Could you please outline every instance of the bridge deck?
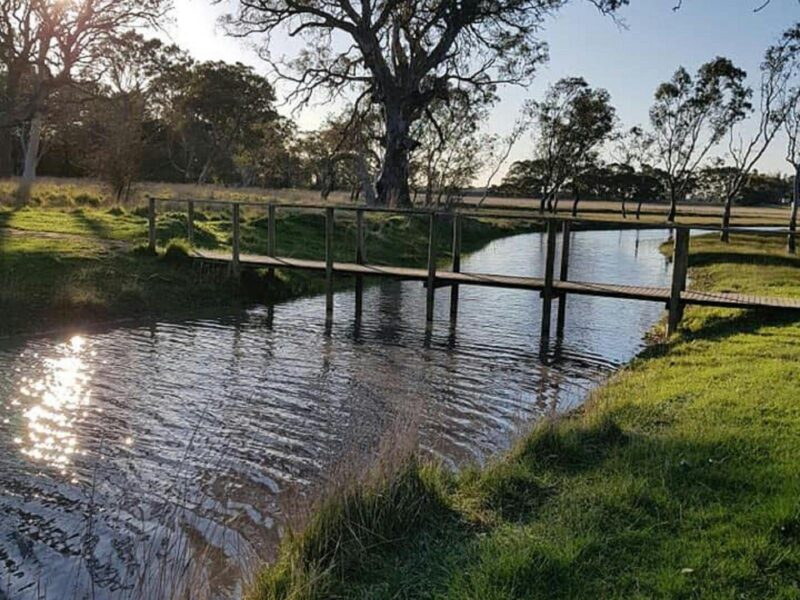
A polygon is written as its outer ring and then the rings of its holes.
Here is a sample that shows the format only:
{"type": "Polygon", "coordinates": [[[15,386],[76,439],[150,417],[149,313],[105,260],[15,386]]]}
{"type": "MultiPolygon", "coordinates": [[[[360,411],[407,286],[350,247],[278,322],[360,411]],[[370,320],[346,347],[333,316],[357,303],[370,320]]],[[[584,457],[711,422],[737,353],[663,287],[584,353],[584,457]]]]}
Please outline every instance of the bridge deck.
{"type": "MultiPolygon", "coordinates": [[[[631,286],[625,285],[555,280],[553,284],[554,291],[570,294],[664,302],[670,299],[670,288],[631,286]]],[[[756,296],[743,294],[694,291],[683,291],[680,298],[687,304],[748,309],[767,308],[800,311],[800,299],[793,299],[756,296]]],[[[461,273],[436,270],[436,284],[453,284],[482,286],[540,291],[544,289],[544,279],[540,278],[489,274],[461,273]]],[[[356,275],[380,277],[405,280],[427,281],[428,275],[427,269],[334,262],[333,269],[335,274],[352,276],[356,275]]],[[[240,266],[244,268],[271,268],[294,269],[325,272],[326,266],[324,261],[241,254],[240,266]]],[[[231,263],[231,254],[201,250],[195,250],[194,255],[203,261],[231,263]]]]}

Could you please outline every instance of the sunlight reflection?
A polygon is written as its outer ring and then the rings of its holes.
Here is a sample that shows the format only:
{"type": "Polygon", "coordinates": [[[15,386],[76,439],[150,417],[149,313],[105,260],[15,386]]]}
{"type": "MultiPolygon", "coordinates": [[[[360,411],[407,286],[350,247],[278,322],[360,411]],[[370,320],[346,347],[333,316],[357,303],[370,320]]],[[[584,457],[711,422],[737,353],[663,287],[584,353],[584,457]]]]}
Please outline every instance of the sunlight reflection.
{"type": "Polygon", "coordinates": [[[67,342],[56,347],[57,357],[44,359],[45,375],[36,381],[24,377],[18,394],[32,402],[24,414],[27,421],[26,437],[14,439],[22,448],[23,454],[36,461],[60,469],[63,474],[72,462],[72,457],[78,450],[78,440],[75,430],[76,422],[86,414],[84,409],[90,402],[90,390],[91,374],[81,356],[87,341],[80,336],[74,336],[67,342]]]}

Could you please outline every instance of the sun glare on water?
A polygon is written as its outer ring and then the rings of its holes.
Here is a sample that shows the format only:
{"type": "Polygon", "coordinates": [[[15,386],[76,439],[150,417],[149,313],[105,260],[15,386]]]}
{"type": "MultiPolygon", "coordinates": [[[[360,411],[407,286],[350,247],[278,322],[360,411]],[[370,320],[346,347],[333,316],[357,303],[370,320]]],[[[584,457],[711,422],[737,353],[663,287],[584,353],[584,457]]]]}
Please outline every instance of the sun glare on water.
{"type": "Polygon", "coordinates": [[[56,347],[56,356],[44,359],[44,375],[40,378],[23,378],[18,392],[24,404],[30,405],[23,414],[27,421],[25,436],[16,439],[23,454],[36,461],[59,469],[62,473],[66,473],[72,463],[74,455],[79,452],[78,437],[75,430],[77,422],[85,415],[86,408],[90,403],[90,391],[91,373],[82,357],[86,344],[85,338],[74,336],[67,342],[56,347]]]}

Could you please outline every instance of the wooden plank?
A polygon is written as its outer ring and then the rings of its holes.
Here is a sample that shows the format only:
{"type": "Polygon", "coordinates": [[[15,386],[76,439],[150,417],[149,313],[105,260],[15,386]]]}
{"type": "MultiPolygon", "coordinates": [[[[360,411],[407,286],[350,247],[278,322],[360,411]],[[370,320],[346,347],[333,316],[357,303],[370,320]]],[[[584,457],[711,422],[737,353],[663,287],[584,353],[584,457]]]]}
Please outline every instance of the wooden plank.
{"type": "Polygon", "coordinates": [[[334,209],[331,207],[326,208],[325,227],[325,268],[326,278],[325,282],[326,298],[326,321],[331,321],[333,314],[333,277],[334,273],[333,248],[334,220],[334,209]]]}
{"type": "Polygon", "coordinates": [[[429,246],[428,253],[426,303],[426,321],[429,325],[433,322],[436,278],[436,261],[437,257],[436,246],[436,212],[431,212],[429,218],[429,238],[428,242],[429,246]]]}
{"type": "MultiPolygon", "coordinates": [[[[461,271],[462,219],[461,214],[455,214],[453,218],[452,245],[452,272],[457,273],[461,271]]],[[[459,285],[455,283],[451,286],[450,299],[450,319],[452,324],[455,324],[457,320],[459,297],[459,285]]]]}
{"type": "Polygon", "coordinates": [[[148,247],[151,252],[155,252],[156,248],[156,200],[152,197],[148,197],[148,247]]]}
{"type": "Polygon", "coordinates": [[[673,270],[671,290],[669,304],[668,327],[667,331],[668,335],[674,334],[677,330],[679,323],[682,318],[684,309],[684,303],[682,295],[686,288],[686,281],[688,269],[689,245],[689,229],[678,227],[675,232],[675,237],[673,257],[673,270]]]}
{"type": "MultiPolygon", "coordinates": [[[[553,281],[554,292],[599,297],[666,303],[671,299],[671,290],[666,288],[572,281],[553,281]]],[[[686,304],[721,307],[742,308],[774,308],[790,310],[800,310],[800,299],[764,297],[732,293],[692,291],[683,291],[680,299],[686,304]]],[[[457,273],[436,270],[436,283],[453,284],[539,291],[545,288],[545,280],[540,278],[461,272],[457,273]]],[[[333,273],[348,276],[358,275],[415,281],[427,283],[429,272],[425,269],[350,263],[332,262],[333,273]]],[[[241,267],[297,269],[325,273],[328,267],[327,261],[247,255],[240,255],[241,267]]],[[[230,255],[223,252],[194,249],[193,256],[205,261],[227,263],[231,261],[230,255]]]]}
{"type": "MultiPolygon", "coordinates": [[[[571,228],[570,222],[564,222],[562,232],[562,245],[561,254],[560,275],[559,277],[560,281],[568,281],[571,228]]],[[[558,301],[557,324],[557,338],[563,338],[565,325],[567,293],[560,293],[558,301]]]]}
{"type": "Polygon", "coordinates": [[[548,219],[546,236],[547,234],[546,258],[544,284],[542,292],[542,317],[540,343],[543,347],[547,345],[550,335],[552,308],[552,302],[554,294],[554,288],[553,281],[554,277],[557,231],[558,225],[556,221],[552,219],[548,219]]]}

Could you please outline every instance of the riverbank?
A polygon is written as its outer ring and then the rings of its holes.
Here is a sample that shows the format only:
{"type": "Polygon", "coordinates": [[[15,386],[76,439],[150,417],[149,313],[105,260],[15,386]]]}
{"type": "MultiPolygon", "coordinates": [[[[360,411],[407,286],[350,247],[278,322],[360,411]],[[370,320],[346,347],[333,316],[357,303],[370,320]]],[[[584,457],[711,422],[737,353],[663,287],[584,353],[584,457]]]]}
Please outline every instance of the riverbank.
{"type": "MultiPolygon", "coordinates": [[[[147,220],[143,208],[35,208],[0,209],[0,313],[0,335],[10,335],[124,319],[161,317],[212,308],[237,308],[257,302],[273,303],[322,291],[322,278],[294,271],[277,272],[277,279],[270,281],[265,271],[245,271],[240,281],[232,279],[225,268],[195,264],[187,258],[186,214],[168,211],[158,216],[157,227],[158,251],[154,254],[146,250],[147,220]]],[[[424,267],[427,257],[428,221],[380,214],[367,218],[367,259],[373,263],[424,267]]],[[[277,224],[277,250],[279,255],[300,258],[318,258],[324,254],[324,215],[293,210],[281,210],[277,224]]],[[[197,211],[194,238],[198,247],[223,250],[230,247],[230,215],[223,211],[197,211]]],[[[465,220],[463,228],[463,252],[469,253],[498,238],[525,230],[523,226],[512,222],[465,220]]],[[[242,212],[242,252],[266,252],[266,211],[251,209],[242,212]]],[[[336,260],[352,260],[355,253],[355,221],[345,216],[337,220],[334,245],[336,260]]],[[[440,256],[446,257],[450,250],[449,224],[443,221],[438,239],[440,256]]],[[[352,285],[350,280],[340,279],[335,282],[339,289],[352,285]]]]}
{"type": "MultiPolygon", "coordinates": [[[[252,591],[251,598],[612,598],[796,598],[800,593],[800,446],[797,442],[800,419],[797,391],[800,380],[800,323],[780,314],[760,315],[730,310],[690,308],[679,335],[652,347],[595,393],[581,412],[539,426],[509,453],[486,467],[452,475],[435,466],[413,461],[350,487],[321,506],[302,533],[285,539],[279,561],[261,573],[252,591]]],[[[709,237],[693,240],[690,266],[694,287],[800,297],[800,260],[783,254],[783,240],[741,236],[726,246],[709,237]]]]}

